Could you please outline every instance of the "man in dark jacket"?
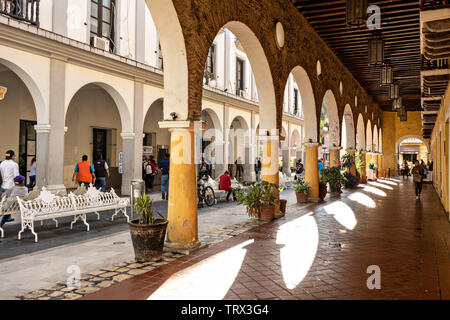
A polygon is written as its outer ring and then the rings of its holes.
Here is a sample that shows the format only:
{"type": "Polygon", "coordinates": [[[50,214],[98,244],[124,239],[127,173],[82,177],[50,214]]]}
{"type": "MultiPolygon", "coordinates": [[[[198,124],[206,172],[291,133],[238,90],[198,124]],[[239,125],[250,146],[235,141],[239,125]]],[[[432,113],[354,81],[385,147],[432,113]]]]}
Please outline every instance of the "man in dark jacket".
{"type": "Polygon", "coordinates": [[[103,158],[101,153],[98,153],[97,158],[97,159],[94,163],[94,167],[96,176],[95,185],[96,188],[101,190],[101,192],[105,192],[106,184],[106,178],[110,176],[109,168],[107,163],[103,158]]]}

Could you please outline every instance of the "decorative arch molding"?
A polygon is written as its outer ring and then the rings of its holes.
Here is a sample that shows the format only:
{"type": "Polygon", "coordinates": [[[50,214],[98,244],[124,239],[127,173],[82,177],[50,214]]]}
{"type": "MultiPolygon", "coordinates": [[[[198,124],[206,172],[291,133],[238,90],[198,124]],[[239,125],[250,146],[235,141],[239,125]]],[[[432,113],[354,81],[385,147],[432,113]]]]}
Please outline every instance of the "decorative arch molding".
{"type": "Polygon", "coordinates": [[[304,117],[305,129],[305,138],[304,136],[305,143],[311,139],[312,142],[318,142],[318,132],[319,128],[314,93],[310,79],[307,72],[304,68],[300,66],[296,66],[291,71],[299,89],[299,93],[301,98],[304,117]]]}
{"type": "MultiPolygon", "coordinates": [[[[270,127],[281,129],[284,91],[287,78],[295,66],[301,66],[310,77],[313,104],[316,117],[315,121],[304,120],[315,124],[316,130],[308,128],[305,135],[306,142],[310,139],[316,143],[318,139],[318,118],[323,95],[329,88],[337,94],[338,114],[343,115],[344,101],[351,101],[358,95],[358,112],[360,104],[368,104],[370,114],[377,106],[345,67],[307,21],[289,1],[273,1],[269,0],[251,1],[247,0],[213,1],[193,0],[189,1],[181,0],[147,0],[153,15],[169,21],[165,15],[158,15],[154,8],[168,2],[172,4],[176,23],[181,29],[180,38],[184,40],[188,73],[182,75],[188,83],[187,99],[182,101],[183,106],[188,106],[188,120],[196,120],[200,118],[201,112],[204,67],[210,46],[221,27],[226,26],[238,37],[247,54],[256,54],[265,57],[264,66],[255,63],[256,59],[250,57],[250,61],[255,70],[258,93],[263,91],[262,81],[271,82],[273,89],[263,93],[268,95],[267,102],[260,101],[271,110],[269,127],[262,118],[261,127],[266,129],[270,127]],[[244,32],[251,35],[259,46],[252,46],[235,30],[229,25],[230,21],[237,27],[240,23],[253,32],[244,32]],[[277,44],[274,30],[278,21],[283,25],[285,32],[285,44],[281,49],[277,44]],[[339,96],[339,81],[343,81],[343,94],[339,96]],[[318,60],[321,64],[321,74],[319,77],[316,70],[318,60]],[[257,76],[263,69],[267,69],[265,78],[257,76]]],[[[306,107],[309,103],[305,103],[305,95],[301,95],[303,103],[306,107]]],[[[156,21],[159,32],[162,25],[156,21]]],[[[162,43],[165,54],[169,51],[162,43]]],[[[179,77],[180,72],[176,70],[175,76],[179,77]]],[[[165,70],[165,81],[169,71],[165,70]]],[[[305,110],[304,115],[313,114],[305,110]]],[[[164,56],[165,64],[170,62],[164,56]]]]}
{"type": "Polygon", "coordinates": [[[427,148],[428,154],[432,151],[431,150],[429,142],[427,141],[422,137],[418,135],[406,135],[404,136],[403,136],[396,141],[395,148],[395,152],[398,153],[399,147],[401,143],[405,140],[410,138],[414,138],[419,140],[423,142],[427,148]]]}
{"type": "Polygon", "coordinates": [[[358,115],[357,126],[356,146],[356,147],[358,151],[362,150],[366,150],[366,132],[365,128],[363,115],[361,113],[358,115]]]}
{"type": "Polygon", "coordinates": [[[66,121],[67,113],[68,109],[71,102],[75,95],[81,90],[87,86],[91,85],[95,85],[101,88],[107,92],[111,97],[114,101],[117,108],[119,112],[122,128],[122,133],[133,133],[133,125],[131,119],[130,108],[125,99],[119,91],[111,85],[103,82],[91,82],[83,85],[76,90],[75,89],[66,96],[65,116],[66,121]]]}
{"type": "Polygon", "coordinates": [[[350,104],[346,104],[344,111],[344,114],[342,118],[342,122],[341,127],[343,128],[345,123],[346,140],[347,148],[350,149],[355,149],[356,147],[356,136],[355,125],[352,108],[351,108],[350,104]]]}
{"type": "Polygon", "coordinates": [[[373,139],[371,122],[369,119],[366,126],[366,151],[374,152],[373,151],[373,139]]]}
{"type": "Polygon", "coordinates": [[[340,123],[338,111],[338,107],[335,96],[332,90],[327,90],[324,96],[323,101],[325,104],[328,116],[330,131],[329,130],[330,138],[330,147],[336,147],[340,146],[340,123]]]}
{"type": "Polygon", "coordinates": [[[25,71],[22,67],[15,63],[5,59],[0,58],[0,63],[6,67],[19,77],[26,87],[30,93],[34,102],[34,106],[36,113],[37,124],[39,125],[48,124],[49,122],[48,104],[47,103],[42,92],[37,83],[29,73],[25,71]]]}

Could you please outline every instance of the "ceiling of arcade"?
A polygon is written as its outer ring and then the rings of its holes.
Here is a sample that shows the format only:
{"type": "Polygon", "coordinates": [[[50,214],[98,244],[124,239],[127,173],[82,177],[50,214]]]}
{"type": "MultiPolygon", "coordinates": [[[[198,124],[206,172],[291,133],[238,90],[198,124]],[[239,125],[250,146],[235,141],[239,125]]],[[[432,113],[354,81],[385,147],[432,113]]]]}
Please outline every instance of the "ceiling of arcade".
{"type": "MultiPolygon", "coordinates": [[[[370,119],[373,126],[381,126],[382,116],[382,111],[365,90],[341,62],[289,0],[261,0],[257,1],[241,0],[215,1],[211,0],[172,0],[179,19],[185,42],[188,65],[189,83],[189,119],[201,119],[202,82],[204,67],[209,48],[220,28],[231,21],[240,21],[253,31],[262,46],[269,65],[273,81],[277,111],[277,127],[281,129],[281,120],[284,91],[288,76],[294,67],[299,66],[305,69],[311,82],[314,93],[316,116],[320,120],[320,111],[324,95],[327,90],[331,88],[336,99],[340,119],[342,119],[345,107],[348,103],[352,108],[355,129],[359,113],[363,115],[365,125],[370,119]],[[278,21],[284,26],[285,44],[281,49],[277,46],[275,27],[278,21]],[[319,59],[321,66],[321,77],[317,73],[317,63],[319,59]],[[343,93],[340,93],[340,81],[343,81],[343,93]]],[[[253,69],[259,68],[252,64],[253,69]]]]}

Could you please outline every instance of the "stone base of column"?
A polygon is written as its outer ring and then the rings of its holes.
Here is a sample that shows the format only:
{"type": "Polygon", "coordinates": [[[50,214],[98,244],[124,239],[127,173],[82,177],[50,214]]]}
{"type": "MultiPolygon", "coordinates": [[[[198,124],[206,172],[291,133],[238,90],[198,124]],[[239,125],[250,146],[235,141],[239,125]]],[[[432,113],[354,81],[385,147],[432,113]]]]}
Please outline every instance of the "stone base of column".
{"type": "Polygon", "coordinates": [[[59,193],[65,195],[67,194],[67,191],[65,185],[49,185],[44,187],[51,192],[57,194],[55,193],[59,193]]]}
{"type": "Polygon", "coordinates": [[[317,203],[321,202],[321,199],[317,197],[318,198],[314,197],[308,197],[308,202],[317,203]]]}
{"type": "Polygon", "coordinates": [[[175,253],[180,253],[186,255],[188,255],[200,249],[208,247],[208,245],[207,244],[203,244],[198,241],[194,243],[182,243],[166,242],[163,248],[167,251],[175,253]]]}

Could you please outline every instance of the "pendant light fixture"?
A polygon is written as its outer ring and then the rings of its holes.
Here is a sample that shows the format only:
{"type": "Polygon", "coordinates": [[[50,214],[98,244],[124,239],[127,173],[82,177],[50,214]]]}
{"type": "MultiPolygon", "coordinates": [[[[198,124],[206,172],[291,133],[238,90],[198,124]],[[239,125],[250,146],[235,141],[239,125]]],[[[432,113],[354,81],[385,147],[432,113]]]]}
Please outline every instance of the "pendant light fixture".
{"type": "Polygon", "coordinates": [[[398,99],[400,95],[399,94],[399,87],[398,83],[394,83],[389,86],[389,99],[393,100],[398,99]]]}
{"type": "Polygon", "coordinates": [[[396,111],[400,110],[402,108],[403,104],[402,98],[400,97],[397,99],[393,100],[393,110],[396,111]]]}
{"type": "Polygon", "coordinates": [[[368,45],[368,64],[371,65],[382,65],[385,59],[384,56],[384,40],[382,39],[381,32],[379,31],[375,31],[369,40],[368,45]]]}
{"type": "Polygon", "coordinates": [[[351,28],[356,27],[358,28],[364,26],[366,23],[367,18],[367,14],[368,0],[346,0],[346,25],[351,28]]]}
{"type": "Polygon", "coordinates": [[[385,61],[380,70],[380,85],[383,86],[388,86],[392,84],[393,82],[393,68],[389,60],[385,60],[385,61]]]}

